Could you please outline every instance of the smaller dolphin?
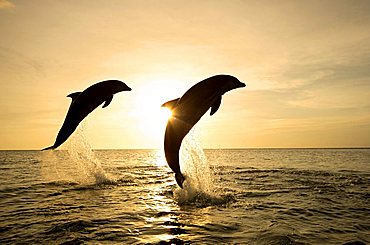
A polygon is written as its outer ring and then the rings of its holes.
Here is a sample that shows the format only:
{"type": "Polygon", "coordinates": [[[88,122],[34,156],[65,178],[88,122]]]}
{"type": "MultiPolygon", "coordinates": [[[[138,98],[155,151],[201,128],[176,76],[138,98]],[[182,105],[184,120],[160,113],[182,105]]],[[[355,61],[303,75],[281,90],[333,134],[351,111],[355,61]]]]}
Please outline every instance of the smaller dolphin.
{"type": "Polygon", "coordinates": [[[183,183],[185,179],[180,170],[179,157],[179,151],[183,139],[194,125],[198,122],[203,115],[211,108],[210,115],[213,115],[220,107],[222,95],[231,90],[242,87],[245,87],[246,85],[233,76],[227,75],[217,75],[206,79],[196,84],[192,87],[181,97],[167,102],[162,105],[162,107],[166,107],[172,110],[172,117],[168,120],[165,132],[164,145],[165,156],[168,164],[175,173],[175,178],[178,185],[183,189],[183,183]]]}
{"type": "Polygon", "coordinates": [[[102,108],[104,108],[108,106],[112,100],[114,94],[123,91],[131,91],[131,88],[124,83],[118,80],[107,80],[95,84],[89,87],[81,92],[75,92],[68,95],[72,100],[70,106],[63,124],[59,132],[55,141],[54,145],[43,149],[44,150],[55,149],[65,142],[68,138],[75,130],[81,121],[89,114],[101,104],[105,102],[102,108]]]}

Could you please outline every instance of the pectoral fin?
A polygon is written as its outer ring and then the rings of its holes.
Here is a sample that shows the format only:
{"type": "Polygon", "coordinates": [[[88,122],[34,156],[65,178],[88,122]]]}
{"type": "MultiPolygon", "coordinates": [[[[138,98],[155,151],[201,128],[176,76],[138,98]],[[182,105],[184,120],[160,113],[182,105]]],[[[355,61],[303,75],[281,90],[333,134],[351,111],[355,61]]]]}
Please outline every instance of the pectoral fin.
{"type": "Polygon", "coordinates": [[[105,101],[104,105],[101,107],[103,108],[107,107],[111,102],[113,98],[113,94],[109,96],[105,101]]]}
{"type": "Polygon", "coordinates": [[[82,92],[76,92],[72,93],[66,96],[69,97],[72,99],[72,103],[81,93],[82,92]]]}
{"type": "Polygon", "coordinates": [[[214,103],[211,108],[210,116],[211,114],[211,116],[219,109],[221,102],[221,96],[219,96],[214,103]]]}
{"type": "Polygon", "coordinates": [[[169,109],[171,109],[175,108],[177,104],[180,99],[181,98],[176,98],[178,99],[171,100],[167,102],[164,103],[164,105],[163,103],[161,107],[165,107],[169,109]]]}

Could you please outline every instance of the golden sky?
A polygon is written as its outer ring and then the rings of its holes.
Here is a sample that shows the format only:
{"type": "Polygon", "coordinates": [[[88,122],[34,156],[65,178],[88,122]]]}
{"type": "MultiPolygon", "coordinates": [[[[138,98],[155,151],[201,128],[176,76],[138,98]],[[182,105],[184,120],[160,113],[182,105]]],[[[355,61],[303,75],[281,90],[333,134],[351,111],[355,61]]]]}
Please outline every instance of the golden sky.
{"type": "Polygon", "coordinates": [[[65,96],[76,91],[80,91],[97,82],[108,79],[119,79],[131,87],[133,91],[116,94],[111,104],[106,109],[98,108],[88,116],[88,131],[89,141],[94,148],[162,148],[165,124],[164,111],[159,107],[162,103],[180,96],[195,83],[216,74],[231,74],[247,84],[246,88],[234,90],[224,95],[219,111],[210,118],[209,111],[195,127],[204,148],[235,147],[370,147],[370,1],[331,0],[305,1],[189,0],[90,0],[68,1],[34,0],[20,1],[0,0],[0,149],[40,149],[53,144],[69,106],[71,100],[65,96]]]}

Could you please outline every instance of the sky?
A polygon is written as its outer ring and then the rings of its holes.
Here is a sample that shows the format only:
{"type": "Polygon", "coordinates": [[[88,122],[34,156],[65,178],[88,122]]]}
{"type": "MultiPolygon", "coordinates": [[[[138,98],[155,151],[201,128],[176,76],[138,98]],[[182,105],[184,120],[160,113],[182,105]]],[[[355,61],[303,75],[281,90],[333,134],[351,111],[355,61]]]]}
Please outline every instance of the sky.
{"type": "Polygon", "coordinates": [[[205,148],[280,147],[370,147],[370,1],[354,0],[282,1],[214,0],[78,0],[26,0],[18,1],[0,0],[0,149],[40,149],[52,145],[65,117],[71,100],[65,96],[72,92],[81,91],[101,80],[117,79],[126,83],[133,91],[116,94],[108,108],[98,108],[89,115],[86,121],[86,137],[93,148],[106,149],[142,149],[162,147],[167,114],[159,107],[163,102],[180,97],[194,84],[215,74],[231,74],[246,83],[247,87],[228,92],[223,97],[220,109],[211,117],[207,111],[193,131],[205,148]]]}

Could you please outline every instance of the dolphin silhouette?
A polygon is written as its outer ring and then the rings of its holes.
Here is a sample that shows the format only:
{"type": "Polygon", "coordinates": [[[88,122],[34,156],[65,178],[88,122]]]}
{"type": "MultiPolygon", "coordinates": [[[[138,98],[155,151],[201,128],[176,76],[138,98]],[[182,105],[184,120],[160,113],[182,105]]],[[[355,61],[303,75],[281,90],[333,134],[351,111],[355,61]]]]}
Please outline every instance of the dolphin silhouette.
{"type": "Polygon", "coordinates": [[[56,138],[54,145],[43,149],[44,150],[55,149],[65,142],[68,138],[75,130],[81,121],[89,114],[101,104],[105,102],[102,108],[104,108],[108,106],[112,100],[114,94],[123,91],[131,91],[131,88],[124,83],[118,80],[107,80],[105,81],[99,82],[89,87],[81,92],[75,92],[68,95],[72,100],[70,106],[63,124],[56,138]]]}
{"type": "Polygon", "coordinates": [[[194,125],[198,122],[203,115],[211,108],[210,115],[213,115],[220,107],[222,95],[231,90],[242,87],[245,87],[246,85],[233,76],[227,75],[217,75],[206,79],[194,85],[181,97],[167,102],[162,105],[162,107],[166,107],[172,110],[172,116],[168,120],[165,132],[164,141],[164,148],[166,160],[168,164],[175,174],[175,178],[178,185],[182,188],[185,178],[181,172],[179,161],[179,151],[183,139],[194,125]]]}

